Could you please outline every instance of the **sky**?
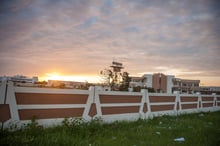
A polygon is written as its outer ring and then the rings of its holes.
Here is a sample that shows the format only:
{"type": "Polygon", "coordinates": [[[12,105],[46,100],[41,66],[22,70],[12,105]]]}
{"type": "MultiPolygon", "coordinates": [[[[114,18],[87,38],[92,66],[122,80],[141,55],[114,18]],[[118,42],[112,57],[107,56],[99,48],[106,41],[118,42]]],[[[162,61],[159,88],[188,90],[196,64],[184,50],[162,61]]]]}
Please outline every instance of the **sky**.
{"type": "Polygon", "coordinates": [[[93,81],[99,77],[99,72],[109,66],[113,60],[123,63],[125,69],[123,70],[134,76],[142,76],[143,74],[162,73],[180,78],[189,79],[197,79],[201,80],[201,85],[207,86],[209,85],[220,86],[220,1],[216,0],[109,0],[5,0],[0,0],[0,76],[7,75],[16,75],[37,76],[41,78],[53,76],[62,76],[73,80],[78,79],[82,80],[93,81]]]}

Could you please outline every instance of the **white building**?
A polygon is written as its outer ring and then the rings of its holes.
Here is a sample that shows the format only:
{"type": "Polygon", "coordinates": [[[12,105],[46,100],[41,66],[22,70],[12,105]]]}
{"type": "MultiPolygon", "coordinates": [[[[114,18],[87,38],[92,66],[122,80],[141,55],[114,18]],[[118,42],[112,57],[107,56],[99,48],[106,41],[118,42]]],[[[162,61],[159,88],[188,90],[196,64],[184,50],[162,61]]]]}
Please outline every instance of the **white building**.
{"type": "Polygon", "coordinates": [[[173,80],[175,76],[171,75],[167,75],[167,93],[172,93],[173,84],[173,80]]]}
{"type": "Polygon", "coordinates": [[[175,91],[179,91],[177,92],[191,94],[196,93],[196,91],[199,87],[200,80],[191,80],[187,79],[173,78],[173,86],[172,90],[175,91]]]}
{"type": "Polygon", "coordinates": [[[0,77],[0,81],[8,81],[6,80],[20,83],[34,83],[38,82],[38,78],[39,77],[35,76],[31,78],[25,76],[19,75],[15,75],[17,76],[4,76],[0,77]]]}
{"type": "Polygon", "coordinates": [[[150,74],[144,74],[143,76],[145,79],[146,80],[145,85],[147,87],[151,87],[152,89],[152,76],[154,75],[150,74]]]}
{"type": "Polygon", "coordinates": [[[175,92],[182,93],[192,93],[190,94],[196,93],[196,90],[199,86],[200,80],[194,80],[175,78],[175,76],[173,75],[165,75],[161,73],[156,73],[154,74],[145,74],[141,77],[131,77],[130,87],[135,87],[139,86],[142,87],[155,88],[153,89],[157,92],[164,93],[171,93],[175,92]]]}
{"type": "Polygon", "coordinates": [[[143,77],[133,77],[135,76],[131,77],[130,85],[129,85],[131,88],[140,86],[141,87],[145,87],[145,78],[143,77]]]}

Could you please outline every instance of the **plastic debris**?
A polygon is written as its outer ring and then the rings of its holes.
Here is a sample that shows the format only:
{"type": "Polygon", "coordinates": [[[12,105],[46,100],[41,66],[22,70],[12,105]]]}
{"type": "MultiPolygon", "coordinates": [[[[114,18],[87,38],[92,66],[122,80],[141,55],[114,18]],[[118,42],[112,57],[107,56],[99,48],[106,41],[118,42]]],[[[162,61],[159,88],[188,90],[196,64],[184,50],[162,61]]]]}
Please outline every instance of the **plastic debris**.
{"type": "Polygon", "coordinates": [[[156,134],[160,135],[161,133],[160,132],[156,132],[156,134]]]}
{"type": "Polygon", "coordinates": [[[183,137],[179,137],[181,138],[175,138],[174,141],[181,142],[185,141],[185,138],[183,137]]]}

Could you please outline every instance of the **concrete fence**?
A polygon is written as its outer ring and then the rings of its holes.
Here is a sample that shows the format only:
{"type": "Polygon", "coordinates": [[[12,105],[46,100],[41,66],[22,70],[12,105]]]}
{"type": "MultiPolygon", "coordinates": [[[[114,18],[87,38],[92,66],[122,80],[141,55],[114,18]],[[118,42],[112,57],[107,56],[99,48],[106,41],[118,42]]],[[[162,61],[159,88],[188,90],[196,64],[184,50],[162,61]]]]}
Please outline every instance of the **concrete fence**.
{"type": "Polygon", "coordinates": [[[46,126],[56,125],[62,122],[64,118],[75,118],[79,117],[89,121],[94,118],[98,117],[102,118],[106,122],[112,122],[118,120],[135,120],[139,118],[146,119],[167,114],[170,115],[176,115],[184,113],[200,112],[215,111],[220,110],[220,95],[205,95],[183,94],[173,94],[149,93],[145,89],[140,92],[127,92],[105,91],[100,90],[98,87],[92,87],[88,90],[64,89],[41,88],[21,87],[14,87],[12,82],[2,82],[0,89],[0,120],[2,128],[6,128],[13,124],[20,126],[25,123],[29,122],[34,117],[37,119],[39,124],[46,126]]]}

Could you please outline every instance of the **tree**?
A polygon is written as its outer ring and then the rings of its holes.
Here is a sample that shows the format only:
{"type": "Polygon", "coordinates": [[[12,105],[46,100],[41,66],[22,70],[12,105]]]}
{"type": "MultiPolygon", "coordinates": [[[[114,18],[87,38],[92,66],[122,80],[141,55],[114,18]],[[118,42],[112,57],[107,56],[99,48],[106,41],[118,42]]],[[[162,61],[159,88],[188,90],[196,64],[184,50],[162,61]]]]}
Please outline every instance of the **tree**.
{"type": "Polygon", "coordinates": [[[152,93],[156,92],[154,90],[154,88],[149,87],[145,88],[149,91],[148,92],[152,93]]]}
{"type": "Polygon", "coordinates": [[[90,85],[91,86],[95,86],[96,85],[92,83],[88,83],[88,81],[86,81],[84,85],[80,85],[80,89],[83,90],[89,90],[90,85]]]}
{"type": "Polygon", "coordinates": [[[122,76],[122,80],[120,86],[120,91],[128,91],[129,86],[131,79],[129,76],[129,73],[127,72],[123,72],[122,76]]]}
{"type": "Polygon", "coordinates": [[[101,77],[102,77],[104,85],[110,86],[111,90],[115,90],[128,91],[130,80],[131,82],[131,78],[129,77],[129,73],[127,72],[121,72],[121,68],[122,69],[124,68],[122,64],[122,63],[114,61],[113,61],[111,66],[110,67],[110,68],[105,69],[100,72],[101,77]]]}
{"type": "Polygon", "coordinates": [[[135,86],[137,87],[133,87],[133,92],[140,92],[142,88],[143,89],[147,89],[140,86],[135,86]]]}
{"type": "Polygon", "coordinates": [[[103,80],[103,82],[104,84],[109,86],[111,89],[112,90],[128,91],[129,86],[131,79],[128,72],[122,72],[124,73],[118,72],[114,72],[113,70],[109,69],[105,69],[101,71],[100,74],[103,80]]]}
{"type": "Polygon", "coordinates": [[[110,69],[105,69],[101,71],[100,74],[103,80],[103,83],[106,85],[110,86],[110,88],[114,90],[119,82],[120,81],[121,73],[115,72],[110,69]]]}
{"type": "Polygon", "coordinates": [[[58,87],[62,89],[65,88],[65,84],[64,83],[60,83],[58,87]]]}

